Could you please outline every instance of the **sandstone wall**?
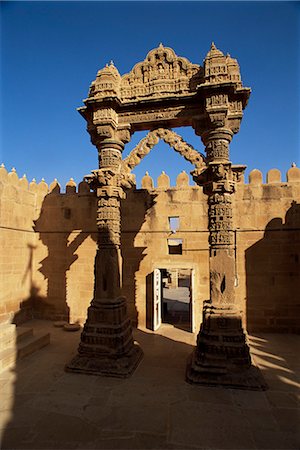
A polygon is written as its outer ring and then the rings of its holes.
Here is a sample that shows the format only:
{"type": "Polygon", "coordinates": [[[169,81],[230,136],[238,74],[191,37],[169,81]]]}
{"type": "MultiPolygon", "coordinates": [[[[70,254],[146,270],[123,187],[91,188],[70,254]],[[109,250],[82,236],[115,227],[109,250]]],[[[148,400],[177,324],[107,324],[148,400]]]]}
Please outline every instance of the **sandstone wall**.
{"type": "MultiPolygon", "coordinates": [[[[56,180],[48,187],[43,181],[39,184],[22,179],[13,171],[9,174],[1,167],[0,172],[1,278],[0,321],[22,321],[32,315],[54,319],[66,319],[83,322],[93,293],[93,270],[96,247],[96,198],[85,183],[80,183],[77,189],[73,180],[67,184],[65,193],[61,193],[56,180]]],[[[278,170],[269,171],[265,185],[259,171],[250,172],[249,184],[240,183],[235,200],[236,280],[236,294],[250,331],[299,331],[300,307],[299,303],[300,215],[300,170],[295,167],[288,171],[288,182],[281,182],[278,170]]],[[[209,295],[208,259],[207,202],[201,188],[189,185],[185,174],[179,174],[176,187],[170,187],[168,176],[162,173],[155,189],[149,176],[143,180],[143,189],[129,192],[126,200],[122,202],[123,293],[128,298],[128,309],[133,320],[142,326],[146,326],[147,304],[147,280],[155,268],[192,268],[195,274],[195,328],[200,327],[202,303],[209,295]],[[169,255],[167,242],[168,238],[178,238],[183,240],[183,255],[169,255]],[[180,223],[179,229],[173,234],[169,224],[168,217],[179,217],[180,223]]]]}
{"type": "Polygon", "coordinates": [[[36,270],[34,256],[36,245],[37,237],[33,229],[34,221],[39,215],[40,207],[42,200],[48,189],[47,185],[42,182],[38,185],[34,181],[29,184],[25,176],[20,180],[14,168],[9,174],[2,165],[0,169],[0,280],[1,287],[0,292],[0,323],[15,320],[16,322],[25,320],[31,316],[31,304],[30,300],[34,292],[34,281],[36,270]],[[20,310],[22,304],[22,313],[20,310]]]}
{"type": "Polygon", "coordinates": [[[281,182],[280,172],[275,169],[268,172],[267,177],[267,183],[263,184],[261,171],[255,170],[250,173],[248,186],[241,184],[238,188],[235,204],[237,257],[238,286],[237,292],[247,316],[248,331],[254,331],[299,332],[300,326],[300,168],[292,167],[287,174],[287,182],[281,182]]]}

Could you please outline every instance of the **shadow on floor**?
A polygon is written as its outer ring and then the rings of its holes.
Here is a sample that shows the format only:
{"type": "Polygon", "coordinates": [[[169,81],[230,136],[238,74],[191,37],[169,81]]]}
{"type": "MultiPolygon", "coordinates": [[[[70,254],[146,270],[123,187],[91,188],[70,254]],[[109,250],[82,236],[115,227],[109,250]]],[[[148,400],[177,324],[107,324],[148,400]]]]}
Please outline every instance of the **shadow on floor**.
{"type": "Polygon", "coordinates": [[[290,335],[261,335],[251,337],[253,352],[270,386],[269,392],[257,392],[195,386],[185,382],[186,361],[193,349],[196,336],[164,324],[159,330],[160,334],[136,330],[134,336],[143,348],[144,358],[131,378],[121,379],[64,373],[64,365],[77,351],[79,333],[66,333],[44,321],[33,321],[35,330],[51,331],[52,339],[50,345],[37,353],[19,362],[14,371],[5,373],[0,377],[2,394],[1,415],[3,434],[1,449],[133,449],[219,449],[297,449],[296,375],[300,363],[296,359],[299,337],[290,335]]]}

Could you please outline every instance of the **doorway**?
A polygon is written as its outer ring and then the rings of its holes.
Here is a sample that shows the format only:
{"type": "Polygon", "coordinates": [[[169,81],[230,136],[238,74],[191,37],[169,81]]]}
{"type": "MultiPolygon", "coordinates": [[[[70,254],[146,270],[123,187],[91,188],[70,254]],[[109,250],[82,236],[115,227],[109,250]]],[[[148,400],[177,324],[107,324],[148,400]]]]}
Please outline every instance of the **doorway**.
{"type": "Polygon", "coordinates": [[[190,332],[195,332],[194,317],[193,283],[194,274],[194,270],[190,268],[173,268],[163,268],[155,269],[148,279],[151,283],[147,292],[147,327],[155,331],[158,330],[162,323],[170,324],[177,328],[190,332]]]}

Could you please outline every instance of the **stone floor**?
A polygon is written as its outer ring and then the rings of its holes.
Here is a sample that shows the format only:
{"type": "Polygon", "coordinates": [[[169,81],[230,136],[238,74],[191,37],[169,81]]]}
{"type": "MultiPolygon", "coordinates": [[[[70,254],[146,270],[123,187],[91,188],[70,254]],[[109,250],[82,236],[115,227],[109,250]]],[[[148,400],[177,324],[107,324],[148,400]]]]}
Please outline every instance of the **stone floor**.
{"type": "Polygon", "coordinates": [[[299,362],[300,336],[291,335],[259,334],[250,338],[253,354],[269,385],[269,391],[261,392],[202,387],[189,385],[184,381],[186,360],[195,341],[195,336],[166,324],[155,334],[137,329],[135,334],[144,351],[144,359],[132,377],[126,380],[64,373],[64,365],[76,351],[80,332],[71,333],[55,328],[50,322],[34,321],[30,323],[37,331],[42,328],[51,331],[51,345],[17,363],[15,369],[0,374],[0,421],[2,440],[1,449],[200,449],[299,449],[299,417],[297,413],[297,390],[299,393],[299,362]]]}

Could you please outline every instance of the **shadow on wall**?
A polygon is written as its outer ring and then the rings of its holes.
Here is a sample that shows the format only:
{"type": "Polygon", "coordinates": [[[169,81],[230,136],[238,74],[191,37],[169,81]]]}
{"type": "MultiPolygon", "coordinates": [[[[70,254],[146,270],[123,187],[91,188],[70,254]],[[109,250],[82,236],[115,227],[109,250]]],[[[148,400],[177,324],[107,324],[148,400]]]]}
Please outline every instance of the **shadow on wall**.
{"type": "Polygon", "coordinates": [[[300,299],[299,295],[300,289],[300,204],[292,202],[283,222],[281,218],[273,218],[266,227],[263,239],[257,242],[246,251],[246,278],[247,300],[247,327],[249,332],[263,331],[268,332],[285,332],[300,333],[300,299]]]}
{"type": "MultiPolygon", "coordinates": [[[[14,315],[14,323],[18,324],[33,318],[84,322],[87,309],[93,297],[94,287],[94,277],[97,234],[96,220],[97,210],[97,200],[95,195],[89,191],[88,185],[83,182],[77,194],[75,190],[71,193],[61,194],[58,183],[44,199],[39,217],[35,222],[34,229],[43,245],[30,246],[30,254],[28,264],[23,277],[23,282],[29,278],[30,284],[30,296],[23,301],[18,312],[14,315]],[[41,273],[46,281],[47,286],[43,289],[43,280],[40,284],[36,275],[37,270],[41,273]],[[89,237],[95,244],[87,242],[89,237]],[[72,266],[78,259],[78,265],[72,266]],[[46,250],[48,255],[44,258],[46,250]],[[84,243],[84,248],[79,249],[84,243]]],[[[128,312],[134,324],[138,322],[138,315],[135,302],[135,274],[139,267],[145,247],[135,247],[134,242],[136,236],[145,220],[147,211],[153,204],[154,196],[145,190],[136,191],[133,189],[127,192],[127,198],[121,202],[122,232],[121,236],[123,267],[123,283],[121,294],[127,298],[128,312]]]]}
{"type": "Polygon", "coordinates": [[[36,311],[47,308],[50,304],[45,300],[47,299],[40,294],[40,288],[36,284],[34,280],[34,252],[37,246],[27,242],[27,246],[29,250],[29,254],[28,263],[21,281],[22,285],[24,285],[28,279],[29,283],[30,289],[28,298],[27,298],[20,303],[20,309],[15,314],[12,320],[12,323],[19,325],[31,319],[36,317],[36,311]]]}
{"type": "Polygon", "coordinates": [[[127,310],[134,325],[138,326],[138,313],[136,303],[136,285],[135,274],[138,272],[141,262],[145,256],[144,253],[147,247],[137,247],[134,242],[137,235],[146,219],[147,213],[153,205],[155,200],[156,194],[151,194],[148,190],[144,189],[137,190],[131,189],[127,194],[127,198],[121,201],[121,215],[122,219],[121,226],[122,231],[121,236],[121,243],[123,262],[123,281],[121,295],[125,296],[127,300],[127,310]]]}
{"type": "Polygon", "coordinates": [[[59,189],[54,189],[44,199],[39,218],[35,222],[35,231],[39,233],[39,238],[47,248],[48,252],[47,257],[40,261],[39,271],[47,281],[47,298],[39,301],[38,297],[34,299],[35,309],[35,317],[56,320],[63,320],[70,321],[70,305],[68,305],[68,299],[67,272],[78,258],[76,252],[89,235],[96,242],[95,225],[91,227],[90,222],[96,224],[96,211],[94,198],[89,193],[84,199],[87,204],[85,210],[87,214],[82,214],[81,205],[83,198],[77,195],[60,194],[59,189]],[[88,230],[86,231],[76,231],[78,230],[88,230]]]}

